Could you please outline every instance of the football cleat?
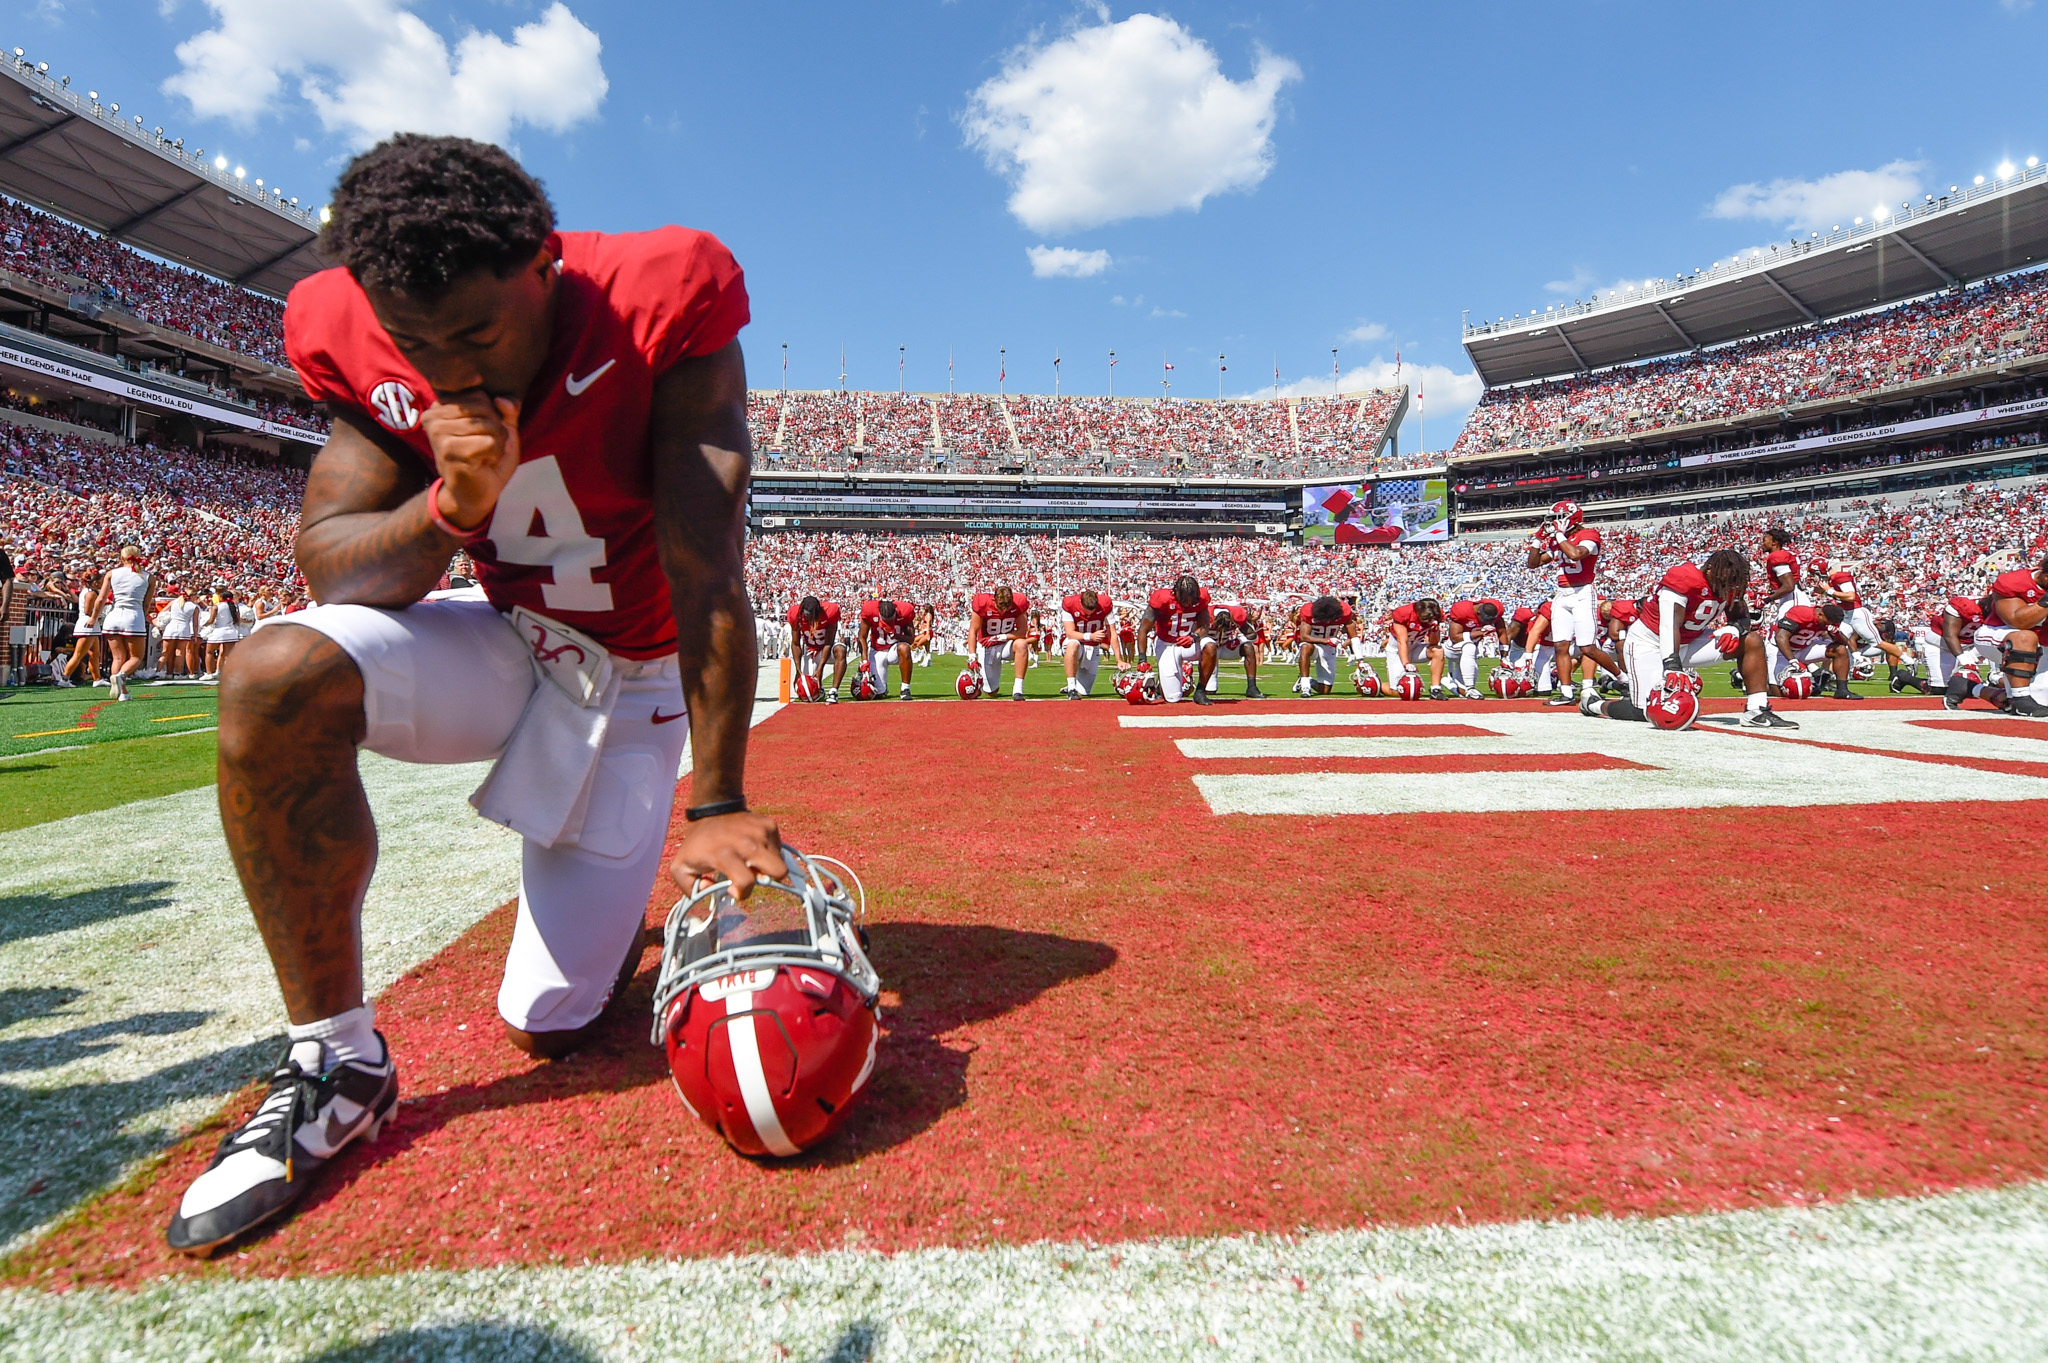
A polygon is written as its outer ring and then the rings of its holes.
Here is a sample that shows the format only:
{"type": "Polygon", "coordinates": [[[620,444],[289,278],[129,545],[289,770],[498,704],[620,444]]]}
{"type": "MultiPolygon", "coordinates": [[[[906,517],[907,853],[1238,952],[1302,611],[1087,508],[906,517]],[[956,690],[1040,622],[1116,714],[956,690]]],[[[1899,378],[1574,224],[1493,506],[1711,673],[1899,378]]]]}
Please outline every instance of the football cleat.
{"type": "Polygon", "coordinates": [[[1943,693],[1944,707],[1950,710],[1958,709],[1970,696],[1972,685],[1970,678],[1959,670],[1950,679],[1943,693]]]}
{"type": "Polygon", "coordinates": [[[1254,680],[1248,680],[1245,693],[1246,699],[1265,699],[1265,695],[1254,680]]]}
{"type": "Polygon", "coordinates": [[[2005,706],[2006,712],[2017,716],[2031,718],[2048,718],[2048,708],[2030,694],[2023,692],[2008,696],[2005,706]]]}
{"type": "Polygon", "coordinates": [[[1583,690],[1580,695],[1578,707],[1581,713],[1589,717],[1602,717],[1605,700],[1596,690],[1583,690]]]}
{"type": "Polygon", "coordinates": [[[1560,689],[1545,699],[1545,705],[1553,707],[1575,706],[1577,702],[1576,697],[1573,692],[1560,689]]]}
{"type": "Polygon", "coordinates": [[[1195,704],[1207,706],[1215,703],[1206,688],[1197,686],[1192,689],[1192,698],[1195,704]]]}
{"type": "Polygon", "coordinates": [[[759,882],[747,901],[735,900],[728,880],[700,886],[669,913],[654,1001],[653,1041],[663,1047],[677,1092],[687,1110],[743,1155],[791,1157],[825,1140],[844,1122],[873,1072],[879,1039],[878,1003],[881,985],[863,942],[864,892],[850,869],[832,858],[808,857],[784,843],[788,879],[759,882]]]}
{"type": "Polygon", "coordinates": [[[1644,707],[1644,715],[1655,728],[1667,731],[1682,731],[1692,727],[1700,712],[1700,700],[1697,694],[1689,690],[1660,688],[1650,694],[1644,707]]]}
{"type": "Polygon", "coordinates": [[[1402,673],[1395,685],[1395,692],[1401,700],[1411,702],[1418,701],[1424,696],[1425,686],[1417,673],[1410,671],[1402,673]]]}
{"type": "Polygon", "coordinates": [[[1431,686],[1429,689],[1429,698],[1433,701],[1443,701],[1447,699],[1442,686],[1431,686]]]}
{"type": "Polygon", "coordinates": [[[824,703],[828,704],[836,704],[839,699],[839,691],[836,685],[825,690],[824,703]]]}
{"type": "Polygon", "coordinates": [[[957,674],[955,683],[956,695],[963,700],[973,700],[981,696],[982,686],[978,670],[971,665],[964,668],[957,674]]]}
{"type": "Polygon", "coordinates": [[[1811,698],[1814,693],[1814,679],[1811,674],[1803,671],[1791,671],[1778,683],[1781,694],[1788,698],[1801,700],[1811,698]]]}
{"type": "Polygon", "coordinates": [[[1743,723],[1743,727],[1758,729],[1798,729],[1799,725],[1778,715],[1767,706],[1751,713],[1743,723]]]}
{"type": "Polygon", "coordinates": [[[322,1072],[322,1042],[309,1039],[291,1044],[269,1079],[269,1090],[250,1118],[223,1139],[209,1167],[186,1189],[167,1230],[167,1241],[173,1250],[202,1255],[286,1213],[312,1185],[314,1175],[357,1138],[376,1140],[398,1101],[396,1070],[387,1047],[381,1064],[347,1059],[322,1072]]]}

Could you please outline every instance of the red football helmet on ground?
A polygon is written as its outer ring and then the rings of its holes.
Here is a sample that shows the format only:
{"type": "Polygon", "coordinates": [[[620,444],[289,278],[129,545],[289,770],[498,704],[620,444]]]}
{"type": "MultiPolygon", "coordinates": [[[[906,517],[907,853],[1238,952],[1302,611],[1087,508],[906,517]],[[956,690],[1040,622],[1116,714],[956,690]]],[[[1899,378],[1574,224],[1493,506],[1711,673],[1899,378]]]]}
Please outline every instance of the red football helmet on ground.
{"type": "Polygon", "coordinates": [[[1689,689],[1659,689],[1649,695],[1645,708],[1645,714],[1651,724],[1660,730],[1677,731],[1691,728],[1700,713],[1700,698],[1689,689]]]}
{"type": "Polygon", "coordinates": [[[1419,675],[1412,671],[1401,673],[1395,687],[1398,697],[1405,701],[1419,701],[1425,693],[1425,687],[1419,675]]]}
{"type": "Polygon", "coordinates": [[[1784,696],[1791,699],[1809,699],[1814,693],[1814,679],[1810,672],[1802,671],[1791,671],[1780,681],[1779,688],[1784,696]]]}
{"type": "Polygon", "coordinates": [[[1375,697],[1382,694],[1382,687],[1377,673],[1368,663],[1360,662],[1353,667],[1352,676],[1354,686],[1360,696],[1375,697]]]}
{"type": "Polygon", "coordinates": [[[686,1108],[744,1155],[793,1156],[825,1139],[844,1121],[873,1070],[878,1042],[879,981],[863,943],[864,892],[849,868],[830,858],[808,857],[783,844],[791,874],[785,882],[761,881],[745,904],[733,898],[729,881],[701,886],[670,911],[655,996],[653,1041],[664,1048],[676,1089],[686,1108]]]}
{"type": "Polygon", "coordinates": [[[1566,530],[1575,529],[1583,523],[1583,513],[1579,503],[1565,498],[1554,503],[1550,514],[1553,521],[1566,530]]]}
{"type": "Polygon", "coordinates": [[[855,689],[855,697],[860,700],[871,700],[877,698],[882,693],[877,687],[872,673],[864,667],[858,674],[855,689]]]}
{"type": "Polygon", "coordinates": [[[1142,706],[1157,703],[1162,698],[1148,669],[1139,668],[1120,671],[1116,676],[1114,684],[1115,690],[1132,706],[1142,706]]]}
{"type": "Polygon", "coordinates": [[[823,690],[819,679],[816,675],[801,671],[793,681],[791,695],[796,701],[813,702],[822,698],[823,690]]]}
{"type": "Polygon", "coordinates": [[[984,692],[978,668],[970,664],[962,669],[956,677],[955,687],[957,696],[965,701],[979,698],[984,692]]]}
{"type": "Polygon", "coordinates": [[[1498,698],[1513,699],[1525,694],[1522,687],[1526,680],[1521,674],[1514,669],[1506,667],[1497,667],[1491,674],[1490,685],[1493,692],[1498,698]]]}

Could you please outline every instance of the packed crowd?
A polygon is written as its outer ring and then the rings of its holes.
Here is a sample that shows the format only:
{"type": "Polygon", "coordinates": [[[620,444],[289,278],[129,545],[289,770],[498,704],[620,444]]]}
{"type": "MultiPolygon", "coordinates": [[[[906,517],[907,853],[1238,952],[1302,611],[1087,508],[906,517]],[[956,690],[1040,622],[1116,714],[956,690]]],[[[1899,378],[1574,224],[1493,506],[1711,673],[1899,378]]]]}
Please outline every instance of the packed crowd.
{"type": "Polygon", "coordinates": [[[1422,466],[1430,457],[1378,455],[1401,396],[1397,388],[1348,397],[1212,401],[968,394],[931,397],[876,392],[756,392],[749,395],[749,425],[762,467],[799,471],[929,472],[982,473],[1024,467],[1036,473],[1124,476],[1286,477],[1395,470],[1422,466]]]}
{"type": "Polygon", "coordinates": [[[1467,421],[1451,455],[1459,457],[1627,435],[1769,411],[1983,367],[2048,350],[2048,272],[2036,272],[1993,281],[1842,321],[1823,323],[1729,346],[1583,376],[1488,392],[1467,421]]]}
{"type": "Polygon", "coordinates": [[[226,586],[245,597],[261,594],[297,597],[304,589],[292,557],[305,476],[293,468],[248,462],[226,451],[197,452],[180,447],[107,444],[26,427],[0,426],[0,467],[6,474],[0,502],[0,542],[13,546],[17,576],[26,583],[68,594],[80,573],[96,580],[124,543],[139,545],[160,577],[194,592],[226,586]]]}
{"type": "MultiPolygon", "coordinates": [[[[1522,541],[1456,542],[1399,549],[1305,547],[1274,539],[1147,540],[1080,536],[909,536],[787,533],[755,537],[748,549],[749,588],[759,613],[774,619],[801,595],[856,602],[882,593],[937,605],[940,620],[958,628],[967,597],[1003,583],[1043,601],[1090,586],[1120,601],[1136,601],[1182,572],[1194,573],[1219,601],[1298,604],[1324,592],[1356,598],[1369,617],[1418,597],[1495,598],[1514,606],[1550,599],[1556,570],[1529,570],[1522,541]]],[[[1602,596],[1640,597],[1672,563],[1729,547],[1756,557],[1762,530],[1772,525],[1789,529],[1802,560],[1819,555],[1853,565],[1866,603],[1877,617],[1924,618],[1951,592],[1973,588],[1980,558],[2010,548],[2031,559],[2048,547],[2048,495],[2033,487],[2015,491],[1969,487],[1936,499],[1866,503],[1833,512],[1820,505],[1771,512],[1672,520],[1646,530],[1607,528],[1598,581],[1602,596]]]]}
{"type": "Polygon", "coordinates": [[[0,198],[0,266],[57,288],[85,293],[153,324],[194,336],[223,348],[283,365],[282,304],[198,273],[149,258],[109,240],[8,199],[0,198]]]}

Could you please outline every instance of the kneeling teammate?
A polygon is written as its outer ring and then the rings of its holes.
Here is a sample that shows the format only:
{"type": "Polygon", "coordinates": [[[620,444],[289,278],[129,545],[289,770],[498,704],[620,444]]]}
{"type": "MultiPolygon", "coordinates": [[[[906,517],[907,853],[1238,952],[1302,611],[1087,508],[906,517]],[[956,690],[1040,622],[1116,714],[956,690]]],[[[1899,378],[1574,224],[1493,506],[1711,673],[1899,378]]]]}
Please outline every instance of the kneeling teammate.
{"type": "MultiPolygon", "coordinates": [[[[1216,639],[1219,663],[1232,660],[1242,661],[1246,680],[1245,696],[1248,700],[1265,698],[1257,683],[1259,660],[1259,621],[1256,609],[1242,604],[1216,605],[1212,611],[1212,628],[1216,639]]],[[[1213,695],[1218,689],[1219,678],[1213,672],[1205,688],[1213,695]]]]}
{"type": "Polygon", "coordinates": [[[2042,601],[2048,594],[2048,558],[2044,558],[2033,570],[2019,569],[2000,574],[1991,584],[1982,602],[1983,619],[1976,632],[1977,641],[2002,646],[2008,711],[2027,717],[2048,717],[2048,679],[2040,675],[2041,640],[2048,631],[2048,608],[2042,601]]]}
{"type": "Polygon", "coordinates": [[[1190,574],[1177,577],[1172,587],[1153,590],[1139,624],[1139,649],[1142,654],[1149,642],[1162,694],[1169,703],[1182,699],[1181,667],[1186,662],[1198,663],[1193,698],[1197,704],[1211,704],[1207,687],[1215,668],[1217,656],[1209,592],[1190,574]]]}
{"type": "Polygon", "coordinates": [[[1324,595],[1301,608],[1295,618],[1294,634],[1299,641],[1297,653],[1298,678],[1293,691],[1304,696],[1330,694],[1335,688],[1339,642],[1343,640],[1354,658],[1363,658],[1363,627],[1351,604],[1331,595],[1324,595]]]}
{"type": "Polygon", "coordinates": [[[311,399],[326,403],[334,424],[307,477],[295,557],[319,606],[278,617],[233,649],[220,681],[219,786],[223,831],[283,994],[289,1038],[263,1098],[184,1193],[167,1233],[172,1248],[202,1253],[283,1214],[351,1142],[376,1135],[398,1105],[398,1073],[366,999],[360,919],[380,840],[358,771],[359,748],[410,763],[496,762],[474,797],[480,812],[524,835],[520,896],[496,1002],[509,1042],[533,1057],[560,1057],[582,1042],[641,960],[644,918],[660,865],[687,736],[692,799],[670,868],[679,884],[730,878],[737,895],[788,873],[773,820],[747,810],[743,781],[758,654],[743,557],[750,461],[741,331],[749,312],[741,270],[717,239],[675,226],[636,234],[558,232],[543,189],[504,151],[464,139],[400,134],[356,158],[340,177],[320,246],[338,265],[298,282],[285,309],[285,351],[311,399]],[[457,550],[468,552],[487,600],[428,600],[457,550]],[[562,376],[588,375],[588,395],[562,376]]]}
{"type": "Polygon", "coordinates": [[[1455,601],[1450,607],[1445,618],[1449,628],[1449,642],[1453,657],[1453,684],[1466,699],[1481,699],[1477,683],[1479,641],[1482,635],[1490,631],[1501,640],[1506,622],[1505,608],[1499,600],[1489,599],[1455,601]]]}
{"type": "MultiPolygon", "coordinates": [[[[1834,696],[1840,699],[1854,699],[1847,684],[1850,670],[1850,635],[1844,624],[1846,613],[1843,607],[1832,601],[1819,605],[1795,605],[1782,610],[1774,632],[1775,646],[1769,658],[1773,693],[1783,696],[1783,683],[1796,672],[1809,672],[1814,663],[1825,663],[1830,670],[1834,696]]],[[[1827,695],[1826,680],[1816,681],[1814,695],[1827,695]]]]}
{"type": "Polygon", "coordinates": [[[1643,722],[1650,695],[1665,685],[1668,677],[1738,655],[1747,696],[1748,728],[1796,729],[1798,725],[1775,714],[1769,707],[1762,635],[1751,628],[1744,596],[1750,576],[1748,560],[1737,551],[1723,549],[1710,554],[1703,567],[1685,561],[1665,572],[1655,592],[1638,603],[1638,616],[1626,632],[1624,650],[1630,697],[1603,702],[1590,694],[1579,702],[1585,714],[1643,722]],[[1729,635],[1740,629],[1731,651],[1729,635]],[[1736,628],[1723,631],[1724,621],[1736,628]]]}
{"type": "Polygon", "coordinates": [[[833,680],[824,695],[828,703],[837,701],[846,672],[846,648],[836,639],[842,614],[838,603],[822,602],[816,596],[807,596],[791,608],[787,618],[795,646],[794,650],[799,673],[823,680],[824,669],[828,662],[833,667],[833,680]]]}
{"type": "Polygon", "coordinates": [[[873,680],[875,699],[887,697],[889,665],[895,662],[900,674],[900,699],[910,699],[913,649],[919,644],[913,602],[878,598],[863,603],[859,619],[858,640],[866,667],[873,680]]]}
{"type": "Polygon", "coordinates": [[[1970,681],[1960,672],[1964,665],[1980,662],[1988,664],[1997,663],[2000,654],[1990,640],[1978,640],[1978,631],[1983,622],[1983,607],[1980,599],[1951,594],[1940,613],[1930,617],[1926,625],[1916,628],[1912,634],[1926,672],[1925,689],[1944,691],[1947,708],[1957,708],[1969,695],[1970,681]]]}
{"type": "Polygon", "coordinates": [[[1438,632],[1443,615],[1439,602],[1432,598],[1423,598],[1394,609],[1387,618],[1383,657],[1389,686],[1397,685],[1401,674],[1416,672],[1416,664],[1426,659],[1429,671],[1429,694],[1432,699],[1445,699],[1441,686],[1444,658],[1438,632]]]}
{"type": "Polygon", "coordinates": [[[1091,693],[1105,647],[1109,650],[1116,668],[1124,665],[1123,653],[1112,634],[1110,617],[1115,608],[1112,599],[1091,589],[1063,597],[1060,617],[1064,640],[1063,644],[1065,676],[1061,694],[1069,698],[1083,698],[1091,693]]]}
{"type": "Polygon", "coordinates": [[[1554,650],[1545,637],[1549,626],[1550,603],[1546,601],[1533,608],[1525,606],[1517,608],[1501,633],[1507,663],[1510,667],[1527,674],[1535,690],[1540,693],[1550,690],[1553,682],[1554,650]]]}
{"type": "Polygon", "coordinates": [[[1024,680],[1029,667],[1029,642],[1024,625],[1030,608],[1029,598],[1007,586],[998,586],[993,593],[977,594],[971,599],[967,647],[969,666],[980,666],[984,694],[993,699],[998,695],[1005,654],[1013,659],[1013,699],[1024,700],[1024,680]]]}

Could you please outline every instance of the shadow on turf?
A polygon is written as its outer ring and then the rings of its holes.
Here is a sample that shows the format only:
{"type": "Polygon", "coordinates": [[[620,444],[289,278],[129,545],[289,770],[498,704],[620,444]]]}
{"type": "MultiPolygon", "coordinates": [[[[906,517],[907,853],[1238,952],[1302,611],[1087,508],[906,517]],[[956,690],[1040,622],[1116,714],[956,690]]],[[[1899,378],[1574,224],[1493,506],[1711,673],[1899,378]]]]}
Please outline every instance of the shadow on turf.
{"type": "MultiPolygon", "coordinates": [[[[595,1354],[549,1330],[528,1325],[479,1322],[400,1331],[361,1343],[336,1346],[305,1357],[301,1363],[461,1363],[487,1359],[494,1363],[595,1363],[595,1354]]],[[[873,1356],[880,1331],[865,1319],[850,1325],[824,1354],[818,1356],[818,1363],[867,1363],[873,1356]]]]}
{"type": "Polygon", "coordinates": [[[33,893],[0,897],[0,946],[169,906],[174,902],[162,892],[172,887],[173,882],[143,881],[95,888],[64,895],[33,893]]]}

